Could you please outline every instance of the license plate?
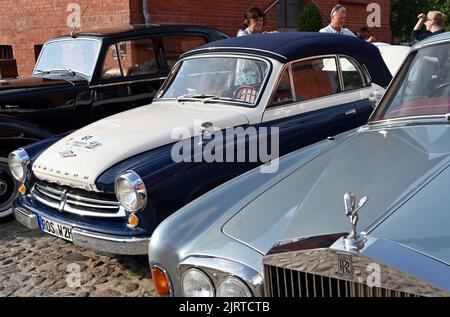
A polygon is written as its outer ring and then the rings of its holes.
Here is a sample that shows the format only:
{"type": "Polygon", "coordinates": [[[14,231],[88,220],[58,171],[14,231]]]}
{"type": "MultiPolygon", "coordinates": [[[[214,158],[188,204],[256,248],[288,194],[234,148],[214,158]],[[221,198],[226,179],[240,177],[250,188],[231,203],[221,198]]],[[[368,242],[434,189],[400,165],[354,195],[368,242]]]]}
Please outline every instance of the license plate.
{"type": "Polygon", "coordinates": [[[47,219],[43,217],[39,217],[41,230],[44,232],[58,237],[72,242],[72,227],[65,225],[59,223],[52,220],[47,219]]]}

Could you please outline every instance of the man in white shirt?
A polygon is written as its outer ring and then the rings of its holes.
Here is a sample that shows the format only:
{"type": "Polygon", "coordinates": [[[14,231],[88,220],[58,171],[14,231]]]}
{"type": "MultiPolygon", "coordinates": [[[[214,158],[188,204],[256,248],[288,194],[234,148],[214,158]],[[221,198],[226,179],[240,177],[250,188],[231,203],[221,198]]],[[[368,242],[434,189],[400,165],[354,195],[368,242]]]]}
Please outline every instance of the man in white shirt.
{"type": "Polygon", "coordinates": [[[344,35],[356,36],[353,32],[348,29],[344,27],[346,20],[346,10],[344,6],[340,5],[337,5],[332,9],[331,14],[331,23],[326,27],[321,29],[319,32],[325,33],[346,34],[344,35]]]}

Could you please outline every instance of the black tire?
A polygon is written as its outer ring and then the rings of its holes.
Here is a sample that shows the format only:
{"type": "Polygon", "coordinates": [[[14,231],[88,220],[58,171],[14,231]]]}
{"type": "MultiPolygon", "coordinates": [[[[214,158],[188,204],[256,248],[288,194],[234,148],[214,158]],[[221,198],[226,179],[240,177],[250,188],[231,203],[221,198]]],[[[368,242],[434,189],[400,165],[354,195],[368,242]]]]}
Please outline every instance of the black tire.
{"type": "Polygon", "coordinates": [[[18,183],[11,174],[9,169],[8,162],[7,158],[0,157],[0,219],[3,219],[5,217],[10,217],[10,215],[6,216],[1,214],[5,214],[12,206],[13,202],[17,196],[19,183],[18,183]]]}

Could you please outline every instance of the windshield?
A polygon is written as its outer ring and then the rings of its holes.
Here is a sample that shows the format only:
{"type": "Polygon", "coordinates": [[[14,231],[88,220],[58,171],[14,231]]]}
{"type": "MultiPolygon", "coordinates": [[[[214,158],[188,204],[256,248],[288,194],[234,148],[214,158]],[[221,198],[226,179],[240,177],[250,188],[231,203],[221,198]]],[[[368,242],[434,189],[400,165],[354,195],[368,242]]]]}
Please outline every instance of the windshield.
{"type": "Polygon", "coordinates": [[[384,102],[375,112],[372,121],[400,118],[417,116],[440,115],[444,115],[450,112],[450,60],[449,56],[450,48],[450,44],[447,43],[419,49],[415,56],[410,60],[408,70],[403,73],[401,79],[393,84],[397,89],[387,102],[384,102]]]}
{"type": "Polygon", "coordinates": [[[34,72],[35,74],[45,72],[49,72],[58,70],[68,70],[86,75],[87,76],[92,76],[100,49],[101,45],[99,41],[87,39],[81,39],[77,38],[75,39],[61,40],[48,43],[44,45],[34,72]]]}
{"type": "Polygon", "coordinates": [[[159,98],[164,99],[176,98],[180,100],[185,100],[189,98],[196,99],[221,100],[244,103],[250,105],[254,105],[268,74],[269,66],[268,62],[256,59],[236,57],[204,57],[200,58],[194,58],[185,60],[178,65],[162,88],[159,94],[159,98]]]}

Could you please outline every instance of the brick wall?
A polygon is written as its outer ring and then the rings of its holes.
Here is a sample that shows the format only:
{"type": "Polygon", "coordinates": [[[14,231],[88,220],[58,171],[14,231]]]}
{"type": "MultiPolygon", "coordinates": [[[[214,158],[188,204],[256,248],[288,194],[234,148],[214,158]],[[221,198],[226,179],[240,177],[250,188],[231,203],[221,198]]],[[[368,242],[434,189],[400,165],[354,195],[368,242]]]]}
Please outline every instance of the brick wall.
{"type": "MultiPolygon", "coordinates": [[[[78,3],[81,7],[81,12],[85,9],[90,0],[2,0],[0,6],[0,44],[5,45],[12,45],[14,56],[17,60],[19,75],[24,76],[30,75],[35,63],[34,45],[42,44],[47,40],[53,37],[70,33],[66,21],[70,12],[66,11],[68,3],[78,3]]],[[[94,0],[82,20],[82,30],[105,26],[121,24],[128,24],[130,20],[130,13],[128,0],[94,0]]]]}
{"type": "MultiPolygon", "coordinates": [[[[205,25],[217,28],[221,30],[230,36],[235,36],[237,32],[242,26],[242,17],[248,8],[256,5],[264,11],[267,8],[275,1],[271,0],[208,0],[166,0],[162,1],[149,0],[149,10],[151,19],[151,23],[164,24],[196,24],[205,25]]],[[[140,1],[131,6],[131,17],[133,21],[143,22],[140,6],[140,1]]],[[[268,12],[266,30],[276,30],[275,11],[275,7],[268,12]]]]}
{"type": "Polygon", "coordinates": [[[371,28],[371,31],[376,38],[377,41],[391,43],[392,37],[390,26],[390,0],[343,0],[339,1],[335,0],[316,0],[315,3],[319,6],[321,11],[324,13],[323,24],[324,26],[330,24],[330,14],[333,7],[337,4],[341,4],[345,6],[347,10],[347,18],[346,27],[355,32],[367,24],[367,18],[370,13],[366,11],[368,3],[378,3],[381,7],[381,28],[371,28]]]}

